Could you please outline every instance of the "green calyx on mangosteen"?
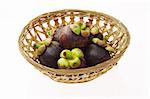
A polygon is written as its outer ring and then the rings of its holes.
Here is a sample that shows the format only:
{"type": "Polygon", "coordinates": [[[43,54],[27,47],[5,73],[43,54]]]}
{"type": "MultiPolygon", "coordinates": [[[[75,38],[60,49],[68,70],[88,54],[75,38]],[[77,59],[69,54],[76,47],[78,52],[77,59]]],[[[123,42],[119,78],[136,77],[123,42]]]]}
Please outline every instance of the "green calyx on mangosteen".
{"type": "Polygon", "coordinates": [[[93,35],[92,34],[87,38],[89,39],[89,43],[92,43],[92,39],[95,38],[99,38],[100,40],[104,40],[103,35],[100,33],[93,35]]]}
{"type": "Polygon", "coordinates": [[[108,45],[104,48],[107,50],[111,53],[115,52],[115,49],[109,45],[108,45]]]}
{"type": "Polygon", "coordinates": [[[102,47],[106,47],[104,48],[109,51],[111,53],[115,51],[115,49],[108,44],[107,44],[105,40],[101,40],[98,38],[93,38],[92,41],[93,43],[98,45],[102,47]]]}
{"type": "Polygon", "coordinates": [[[80,66],[81,65],[81,61],[78,57],[74,57],[73,59],[68,60],[70,68],[76,68],[80,66]]]}
{"type": "Polygon", "coordinates": [[[57,63],[59,67],[59,68],[63,69],[70,68],[69,65],[69,64],[68,60],[64,58],[60,58],[57,62],[57,63]]]}
{"type": "Polygon", "coordinates": [[[84,55],[81,49],[77,48],[75,48],[71,50],[71,52],[73,56],[77,56],[79,58],[83,58],[84,56],[84,55]]]}
{"type": "Polygon", "coordinates": [[[83,30],[81,30],[81,36],[86,37],[90,36],[90,28],[86,27],[88,28],[86,28],[83,30]]]}
{"type": "Polygon", "coordinates": [[[78,21],[80,22],[75,22],[75,23],[70,25],[70,27],[74,34],[75,32],[76,35],[80,35],[81,33],[81,36],[86,37],[88,37],[90,34],[90,28],[88,27],[86,27],[86,23],[82,22],[78,21]]]}
{"type": "Polygon", "coordinates": [[[94,35],[95,35],[99,33],[99,29],[98,26],[95,26],[91,28],[91,34],[94,35]]]}
{"type": "Polygon", "coordinates": [[[71,50],[71,51],[66,49],[64,50],[60,53],[60,57],[61,57],[57,62],[59,68],[67,68],[65,69],[69,68],[67,69],[76,68],[77,68],[81,66],[81,64],[83,68],[85,65],[86,65],[83,59],[84,57],[84,55],[82,51],[82,50],[79,49],[79,48],[75,48],[71,50]],[[65,63],[62,63],[62,61],[65,61],[65,63]],[[66,65],[68,61],[68,66],[66,66],[66,65]],[[82,61],[83,60],[83,63],[82,61]]]}
{"type": "Polygon", "coordinates": [[[70,25],[71,30],[77,35],[80,35],[81,29],[79,25],[77,24],[74,24],[70,25]]]}
{"type": "Polygon", "coordinates": [[[79,29],[84,30],[86,27],[86,23],[79,21],[74,23],[75,24],[76,24],[81,28],[79,29]]]}
{"type": "Polygon", "coordinates": [[[92,42],[102,47],[105,47],[107,45],[105,41],[106,40],[101,40],[98,38],[94,38],[93,37],[92,42]]]}
{"type": "Polygon", "coordinates": [[[35,44],[34,43],[34,48],[37,49],[41,46],[43,45],[48,46],[49,46],[52,41],[52,37],[48,37],[50,38],[46,38],[46,39],[35,44]]]}
{"type": "Polygon", "coordinates": [[[34,46],[35,52],[33,54],[33,58],[38,58],[40,54],[41,55],[42,55],[46,49],[47,45],[48,47],[52,41],[52,37],[48,38],[46,38],[46,39],[35,44],[34,44],[33,48],[34,46]]]}
{"type": "Polygon", "coordinates": [[[60,57],[68,59],[72,59],[73,57],[72,52],[69,50],[66,49],[64,50],[60,53],[60,57]]]}
{"type": "Polygon", "coordinates": [[[45,51],[46,47],[45,45],[42,45],[37,49],[36,50],[37,55],[40,55],[45,51]]]}

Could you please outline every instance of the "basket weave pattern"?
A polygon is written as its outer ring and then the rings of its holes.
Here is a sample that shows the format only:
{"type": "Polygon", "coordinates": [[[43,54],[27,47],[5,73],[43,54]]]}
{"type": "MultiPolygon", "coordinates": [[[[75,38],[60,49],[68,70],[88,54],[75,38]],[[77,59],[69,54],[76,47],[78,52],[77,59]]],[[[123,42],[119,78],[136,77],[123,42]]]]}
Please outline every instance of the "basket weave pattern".
{"type": "Polygon", "coordinates": [[[93,79],[97,77],[111,69],[114,65],[116,65],[118,61],[125,51],[129,44],[130,38],[128,31],[124,25],[121,22],[114,18],[110,16],[105,14],[92,11],[81,10],[67,9],[65,10],[61,10],[53,12],[46,13],[39,16],[30,21],[24,28],[19,38],[19,47],[20,51],[25,58],[26,59],[36,68],[46,75],[53,79],[53,80],[66,83],[76,83],[85,82],[93,79]],[[56,31],[59,27],[67,25],[76,22],[74,21],[79,21],[86,22],[89,26],[98,25],[102,34],[109,37],[108,42],[116,51],[110,55],[113,57],[109,60],[105,62],[98,64],[95,66],[85,68],[68,70],[64,69],[57,69],[49,68],[40,64],[39,60],[34,58],[34,53],[35,49],[33,47],[34,44],[48,37],[48,35],[46,31],[51,30],[56,31]]]}

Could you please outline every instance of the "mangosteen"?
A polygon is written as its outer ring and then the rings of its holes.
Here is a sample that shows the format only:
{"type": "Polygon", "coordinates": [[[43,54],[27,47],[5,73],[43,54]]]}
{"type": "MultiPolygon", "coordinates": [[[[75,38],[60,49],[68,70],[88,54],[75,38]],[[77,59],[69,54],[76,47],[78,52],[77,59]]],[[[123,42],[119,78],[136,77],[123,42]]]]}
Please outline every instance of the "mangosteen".
{"type": "Polygon", "coordinates": [[[59,43],[55,41],[51,41],[53,42],[49,45],[51,46],[48,46],[43,54],[39,56],[39,59],[40,63],[46,66],[53,68],[58,68],[57,63],[58,58],[59,60],[59,55],[62,50],[62,48],[61,48],[59,43]]]}
{"type": "Polygon", "coordinates": [[[81,65],[78,67],[83,68],[87,67],[87,64],[85,58],[81,58],[80,61],[81,59],[81,65]]]}
{"type": "Polygon", "coordinates": [[[59,27],[61,28],[58,28],[54,34],[54,38],[53,39],[54,41],[58,41],[59,43],[59,38],[62,31],[62,28],[64,27],[59,27]]]}
{"type": "Polygon", "coordinates": [[[95,44],[91,44],[86,48],[85,52],[84,56],[85,54],[85,59],[88,65],[88,66],[92,66],[105,61],[111,58],[110,53],[109,55],[109,51],[105,50],[106,49],[102,47],[95,44]]]}
{"type": "Polygon", "coordinates": [[[69,28],[72,26],[70,25],[66,25],[68,26],[65,26],[61,28],[58,30],[57,31],[55,35],[54,36],[54,40],[56,40],[60,42],[61,46],[65,48],[70,49],[77,47],[85,47],[87,45],[88,41],[88,37],[83,37],[80,35],[78,35],[80,30],[79,31],[77,26],[77,28],[75,27],[73,27],[74,29],[69,28]]]}

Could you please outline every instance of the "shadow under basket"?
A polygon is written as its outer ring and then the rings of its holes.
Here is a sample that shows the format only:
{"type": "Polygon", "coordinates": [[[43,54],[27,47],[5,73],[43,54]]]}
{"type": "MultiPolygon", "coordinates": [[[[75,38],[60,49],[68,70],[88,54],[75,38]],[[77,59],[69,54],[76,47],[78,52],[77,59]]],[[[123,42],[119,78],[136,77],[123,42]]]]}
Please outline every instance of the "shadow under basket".
{"type": "Polygon", "coordinates": [[[119,60],[127,48],[129,44],[130,40],[130,36],[128,31],[126,27],[118,20],[111,16],[106,14],[93,11],[82,10],[72,9],[64,9],[66,10],[62,10],[51,12],[46,13],[39,16],[30,21],[23,29],[20,36],[18,41],[21,54],[25,57],[25,59],[33,65],[38,70],[52,79],[59,82],[68,83],[79,83],[86,82],[92,80],[108,71],[109,70],[115,65],[116,65],[119,60]],[[108,43],[115,49],[115,52],[111,54],[112,58],[106,61],[91,67],[76,69],[56,69],[47,67],[41,64],[40,63],[38,59],[34,59],[33,55],[34,49],[33,47],[35,43],[40,41],[46,39],[48,36],[46,32],[49,29],[56,31],[59,27],[67,25],[76,22],[76,21],[80,21],[85,22],[91,26],[97,24],[99,27],[103,36],[105,36],[109,35],[108,43]]]}

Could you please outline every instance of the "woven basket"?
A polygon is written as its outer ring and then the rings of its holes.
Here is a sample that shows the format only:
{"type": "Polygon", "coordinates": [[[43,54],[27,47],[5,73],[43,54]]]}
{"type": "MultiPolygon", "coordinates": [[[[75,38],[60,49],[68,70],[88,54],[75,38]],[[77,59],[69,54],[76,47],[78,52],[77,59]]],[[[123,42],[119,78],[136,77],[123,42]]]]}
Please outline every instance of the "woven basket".
{"type": "Polygon", "coordinates": [[[129,45],[130,37],[129,33],[127,29],[120,21],[116,19],[111,16],[107,15],[106,14],[97,12],[84,10],[70,9],[64,9],[66,10],[62,10],[46,13],[41,15],[35,18],[28,23],[23,29],[19,38],[19,48],[21,53],[25,58],[28,62],[30,62],[33,66],[44,74],[48,76],[52,79],[59,82],[68,83],[79,83],[88,81],[92,80],[108,71],[109,70],[115,65],[116,65],[118,61],[125,51],[129,45]],[[100,29],[103,34],[103,35],[107,35],[111,38],[111,42],[110,40],[109,43],[116,51],[110,55],[113,57],[109,60],[91,67],[78,69],[70,69],[72,70],[64,69],[56,69],[47,67],[39,63],[38,59],[34,59],[33,54],[34,50],[33,45],[37,42],[43,40],[49,36],[45,32],[49,29],[54,30],[54,31],[61,26],[67,25],[79,20],[82,21],[86,22],[91,26],[95,24],[99,25],[100,29]]]}

